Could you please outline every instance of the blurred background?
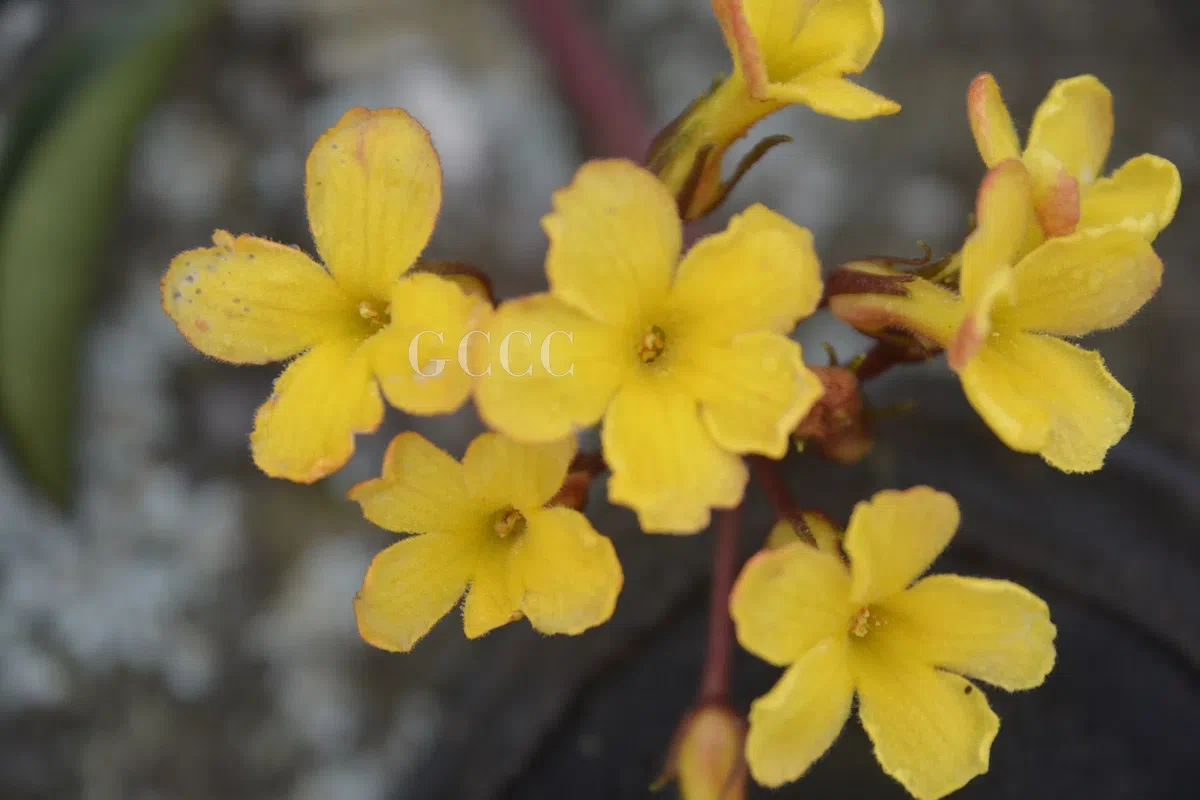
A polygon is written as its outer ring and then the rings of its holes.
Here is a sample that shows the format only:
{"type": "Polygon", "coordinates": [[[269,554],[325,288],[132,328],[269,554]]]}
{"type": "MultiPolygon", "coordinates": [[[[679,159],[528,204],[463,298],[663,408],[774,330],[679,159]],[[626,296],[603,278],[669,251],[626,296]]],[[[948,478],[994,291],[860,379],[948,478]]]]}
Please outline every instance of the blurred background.
{"type": "MultiPolygon", "coordinates": [[[[614,622],[579,638],[541,639],[519,622],[468,646],[454,614],[406,657],[373,652],[357,638],[350,602],[370,558],[392,538],[363,521],[343,491],[376,473],[388,439],[413,427],[458,455],[479,427],[470,409],[449,418],[411,420],[394,411],[342,472],[311,488],[268,480],[251,466],[246,434],[279,369],[223,366],[192,351],[160,309],[158,281],[175,252],[206,244],[216,227],[310,247],[303,206],[303,163],[312,141],[350,106],[403,106],[430,129],[445,170],[445,204],[429,256],[469,261],[489,270],[502,297],[543,287],[541,216],[583,158],[604,153],[545,60],[522,3],[503,0],[156,0],[0,0],[0,390],[5,448],[0,460],[0,798],[337,798],[642,797],[661,764],[672,729],[692,698],[701,658],[709,538],[642,537],[632,516],[592,497],[597,525],[616,539],[628,577],[614,622]]],[[[1060,627],[1060,667],[1040,694],[992,699],[1005,721],[988,775],[964,789],[962,797],[1186,797],[1200,728],[1200,500],[1200,381],[1196,179],[1200,170],[1200,8],[1191,0],[886,0],[887,37],[862,82],[903,104],[900,116],[853,124],[789,108],[753,132],[793,136],[745,178],[719,216],[761,200],[814,231],[824,264],[868,254],[919,255],[918,238],[942,253],[960,244],[982,168],[965,121],[965,87],[978,71],[994,72],[1021,127],[1055,79],[1092,71],[1116,94],[1116,140],[1110,165],[1145,151],[1173,160],[1186,185],[1176,221],[1155,244],[1167,265],[1164,289],[1130,325],[1092,340],[1139,402],[1134,431],[1098,477],[1067,478],[1002,449],[970,412],[943,364],[899,370],[871,390],[878,404],[917,399],[915,414],[882,424],[875,454],[852,470],[796,458],[791,477],[798,500],[841,516],[872,489],[928,481],[961,497],[968,529],[944,567],[1023,580],[1048,598],[1060,627]]],[[[652,128],[662,127],[729,64],[706,0],[560,0],[573,7],[619,68],[652,128]]],[[[828,757],[786,797],[904,796],[874,765],[855,721],[828,757]]],[[[813,360],[826,340],[848,357],[864,343],[820,317],[799,334],[813,360]]],[[[775,680],[767,666],[742,658],[735,667],[740,708],[775,680]]],[[[746,546],[759,542],[770,520],[752,494],[746,546]]]]}

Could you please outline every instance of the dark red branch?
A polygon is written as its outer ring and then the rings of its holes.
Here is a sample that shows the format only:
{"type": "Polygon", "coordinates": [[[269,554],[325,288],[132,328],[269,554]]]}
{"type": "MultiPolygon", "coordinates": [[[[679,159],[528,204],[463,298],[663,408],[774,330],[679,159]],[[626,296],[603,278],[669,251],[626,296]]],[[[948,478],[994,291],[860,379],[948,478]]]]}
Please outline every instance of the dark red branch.
{"type": "Polygon", "coordinates": [[[726,705],[729,701],[731,660],[734,634],[729,609],[729,599],[738,566],[738,543],[740,531],[740,508],[717,511],[717,527],[710,590],[708,640],[697,705],[716,704],[726,705]]]}
{"type": "Polygon", "coordinates": [[[578,14],[577,3],[572,0],[516,0],[517,9],[521,12],[551,71],[560,84],[592,146],[600,154],[643,162],[650,138],[640,101],[630,84],[578,14]]]}

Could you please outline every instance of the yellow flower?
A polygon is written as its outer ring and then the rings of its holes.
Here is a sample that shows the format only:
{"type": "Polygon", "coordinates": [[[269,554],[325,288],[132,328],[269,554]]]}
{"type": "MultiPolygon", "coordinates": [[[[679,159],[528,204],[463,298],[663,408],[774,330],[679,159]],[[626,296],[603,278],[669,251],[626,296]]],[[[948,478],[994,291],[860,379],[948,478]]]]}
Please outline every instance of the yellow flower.
{"type": "Polygon", "coordinates": [[[416,433],[397,435],[385,454],[382,477],[359,484],[349,493],[370,521],[390,530],[414,534],[382,551],[371,563],[354,605],[361,637],[373,646],[392,651],[407,651],[466,595],[462,608],[465,634],[473,639],[524,615],[541,633],[576,635],[609,619],[624,579],[612,543],[594,530],[582,513],[562,506],[546,507],[563,482],[575,450],[574,438],[544,445],[521,445],[494,433],[483,433],[471,443],[461,464],[416,433]]]}
{"type": "Polygon", "coordinates": [[[777,786],[800,777],[832,744],[847,721],[856,692],[860,718],[883,769],[920,800],[943,797],[988,770],[989,751],[1000,724],[982,693],[964,675],[1013,691],[1038,687],[1053,667],[1055,630],[1044,602],[1020,586],[1004,581],[938,574],[916,581],[951,540],[960,518],[952,497],[923,486],[903,491],[886,491],[856,506],[844,540],[850,567],[838,558],[799,543],[760,552],[742,570],[730,600],[739,642],[755,655],[787,670],[773,689],[751,705],[746,753],[751,773],[762,785],[777,786]]]}
{"type": "Polygon", "coordinates": [[[708,524],[711,507],[732,507],[740,501],[748,475],[739,454],[753,452],[780,458],[787,450],[789,433],[821,394],[821,385],[802,363],[800,347],[786,336],[798,320],[814,311],[822,290],[811,233],[757,204],[733,219],[726,231],[700,240],[677,267],[682,246],[682,228],[672,197],[653,175],[625,161],[598,161],[582,166],[571,185],[555,193],[552,211],[542,222],[551,242],[546,265],[551,291],[502,304],[491,321],[489,345],[479,336],[471,344],[490,349],[491,375],[477,381],[475,398],[481,415],[490,426],[522,441],[551,441],[604,419],[601,444],[612,475],[608,483],[610,501],[637,509],[643,531],[691,533],[708,524]]]}
{"type": "Polygon", "coordinates": [[[973,81],[968,92],[968,115],[978,149],[989,169],[1008,159],[1020,158],[1032,176],[1035,207],[1039,226],[1031,227],[1027,250],[1046,236],[1060,236],[1081,229],[1124,223],[1131,225],[1151,241],[1174,217],[1182,186],[1177,168],[1168,160],[1147,153],[1131,159],[1106,178],[1100,177],[1111,146],[1114,124],[1111,92],[1092,74],[1058,81],[1037,109],[1024,150],[993,75],[983,73],[973,81]]]}
{"type": "Polygon", "coordinates": [[[721,705],[706,705],[689,713],[676,733],[669,762],[662,775],[651,788],[657,791],[672,779],[677,781],[680,800],[745,800],[746,768],[743,753],[746,730],[745,721],[731,710],[721,705]]]}
{"type": "Polygon", "coordinates": [[[862,72],[873,58],[883,36],[884,14],[879,0],[713,0],[713,7],[734,61],[734,72],[697,101],[663,132],[652,147],[650,166],[677,196],[685,219],[700,217],[719,203],[740,175],[764,150],[749,158],[732,182],[722,183],[721,164],[725,151],[760,119],[790,104],[805,104],[820,113],[855,120],[896,113],[900,106],[844,78],[862,72]]]}
{"type": "Polygon", "coordinates": [[[456,353],[462,335],[491,310],[484,300],[433,274],[410,269],[432,234],[441,201],[441,167],[426,131],[405,112],[393,109],[372,111],[353,109],[317,141],[307,161],[306,193],[311,231],[325,268],[299,250],[255,237],[215,232],[214,247],[187,251],[174,258],[162,282],[163,307],[191,344],[204,353],[227,362],[260,364],[294,358],[277,380],[271,398],[257,411],[251,443],[255,463],[268,475],[303,482],[313,482],[337,470],[353,454],[355,433],[375,431],[384,413],[379,387],[390,403],[409,412],[425,414],[453,411],[469,396],[470,378],[459,368],[456,353]]]}
{"type": "MultiPolygon", "coordinates": [[[[1049,464],[1065,472],[1089,472],[1101,468],[1107,451],[1130,429],[1134,399],[1108,372],[1100,355],[1062,340],[1122,325],[1155,294],[1161,282],[1163,264],[1141,233],[1125,225],[1084,229],[1046,241],[1021,257],[1028,228],[1032,223],[1031,181],[1020,160],[1007,160],[994,167],[982,183],[977,206],[978,225],[962,251],[961,296],[916,276],[902,275],[894,294],[841,295],[832,299],[830,308],[843,320],[868,334],[898,327],[944,346],[971,403],[1006,445],[1017,451],[1040,454],[1049,464]]],[[[885,268],[864,263],[852,265],[856,271],[896,275],[885,268]]]]}

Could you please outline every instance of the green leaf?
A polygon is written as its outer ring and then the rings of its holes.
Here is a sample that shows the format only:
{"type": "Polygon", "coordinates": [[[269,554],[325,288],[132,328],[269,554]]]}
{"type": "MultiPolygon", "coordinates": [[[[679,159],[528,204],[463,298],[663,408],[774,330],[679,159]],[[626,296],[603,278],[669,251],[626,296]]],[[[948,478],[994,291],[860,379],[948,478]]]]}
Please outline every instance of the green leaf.
{"type": "Polygon", "coordinates": [[[60,503],[70,496],[80,344],[95,295],[98,262],[113,226],[123,190],[128,152],[139,124],[170,77],[185,45],[211,16],[214,5],[210,0],[147,0],[115,13],[73,46],[79,46],[82,57],[54,53],[44,75],[48,89],[28,103],[27,116],[16,121],[17,136],[10,139],[0,178],[11,177],[11,183],[0,187],[0,413],[8,443],[29,477],[60,503]]]}

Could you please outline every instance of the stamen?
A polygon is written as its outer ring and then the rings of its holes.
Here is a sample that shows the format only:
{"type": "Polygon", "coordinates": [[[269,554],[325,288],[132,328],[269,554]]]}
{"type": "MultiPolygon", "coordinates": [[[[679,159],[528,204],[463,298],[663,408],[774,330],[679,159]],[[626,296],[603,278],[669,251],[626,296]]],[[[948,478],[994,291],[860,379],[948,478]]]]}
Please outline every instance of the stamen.
{"type": "Polygon", "coordinates": [[[506,538],[515,532],[519,533],[524,529],[525,519],[521,513],[515,509],[509,508],[502,511],[498,514],[493,526],[495,533],[501,538],[506,538]]]}
{"type": "Polygon", "coordinates": [[[370,301],[365,300],[359,303],[358,309],[361,317],[376,325],[383,326],[385,323],[383,316],[370,301]]]}
{"type": "Polygon", "coordinates": [[[850,626],[850,632],[855,636],[860,638],[864,637],[869,633],[871,625],[870,620],[870,611],[868,607],[862,607],[852,618],[850,626]]]}
{"type": "Polygon", "coordinates": [[[653,326],[644,334],[639,343],[637,352],[642,363],[648,364],[653,362],[661,356],[665,348],[665,333],[659,326],[653,326]]]}

